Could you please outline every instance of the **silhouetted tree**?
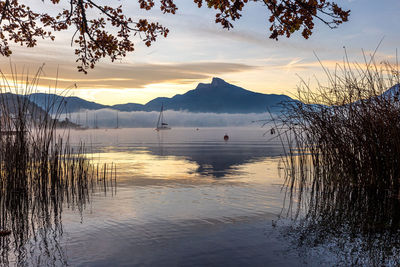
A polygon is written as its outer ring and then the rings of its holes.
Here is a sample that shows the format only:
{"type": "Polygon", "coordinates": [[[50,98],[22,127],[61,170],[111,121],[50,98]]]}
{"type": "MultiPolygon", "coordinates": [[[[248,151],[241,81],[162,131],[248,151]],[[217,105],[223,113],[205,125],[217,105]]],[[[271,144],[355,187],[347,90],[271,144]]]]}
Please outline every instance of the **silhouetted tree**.
{"type": "MultiPolygon", "coordinates": [[[[10,56],[12,52],[8,42],[12,41],[26,47],[33,47],[37,45],[37,40],[41,38],[55,40],[54,32],[65,30],[72,28],[76,30],[71,38],[71,45],[77,45],[75,52],[77,59],[79,71],[86,73],[89,68],[93,68],[101,58],[108,57],[113,61],[134,50],[134,44],[130,37],[137,36],[149,47],[159,36],[167,37],[169,30],[157,22],[151,22],[145,18],[134,20],[124,13],[122,5],[112,7],[95,0],[48,0],[46,1],[60,7],[60,11],[56,14],[50,14],[46,11],[34,11],[32,6],[28,1],[14,0],[0,1],[0,54],[4,56],[10,56]]],[[[312,33],[315,19],[320,20],[331,28],[336,27],[347,20],[351,11],[344,10],[335,3],[327,0],[192,0],[200,7],[204,5],[217,10],[215,22],[228,29],[233,27],[232,22],[240,18],[244,6],[251,2],[257,2],[263,5],[271,14],[269,18],[271,25],[269,29],[271,33],[270,38],[276,39],[280,36],[290,37],[292,33],[301,30],[303,37],[307,39],[312,33]]],[[[155,2],[159,2],[159,7],[163,13],[175,14],[178,9],[173,0],[138,0],[141,9],[150,10],[155,7],[155,2]]]]}

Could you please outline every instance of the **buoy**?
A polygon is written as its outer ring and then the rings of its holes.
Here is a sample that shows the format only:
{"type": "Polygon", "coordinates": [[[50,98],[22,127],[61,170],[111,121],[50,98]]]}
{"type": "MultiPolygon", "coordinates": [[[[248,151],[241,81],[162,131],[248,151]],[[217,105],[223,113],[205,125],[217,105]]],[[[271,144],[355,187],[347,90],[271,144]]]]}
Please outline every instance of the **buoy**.
{"type": "Polygon", "coordinates": [[[0,237],[2,237],[7,236],[11,234],[11,231],[9,230],[0,230],[0,237]]]}
{"type": "Polygon", "coordinates": [[[224,140],[227,141],[229,140],[229,137],[226,133],[224,136],[224,140]]]}

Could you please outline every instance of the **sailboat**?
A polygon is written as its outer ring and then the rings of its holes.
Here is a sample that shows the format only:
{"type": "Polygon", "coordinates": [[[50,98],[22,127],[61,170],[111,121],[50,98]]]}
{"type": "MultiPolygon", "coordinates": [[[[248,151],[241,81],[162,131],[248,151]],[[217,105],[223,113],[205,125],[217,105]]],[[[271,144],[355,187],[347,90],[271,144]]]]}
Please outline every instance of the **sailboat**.
{"type": "Polygon", "coordinates": [[[164,122],[163,109],[163,104],[162,104],[160,113],[158,118],[157,125],[155,130],[157,131],[164,130],[169,130],[172,128],[168,127],[168,124],[164,122]]]}

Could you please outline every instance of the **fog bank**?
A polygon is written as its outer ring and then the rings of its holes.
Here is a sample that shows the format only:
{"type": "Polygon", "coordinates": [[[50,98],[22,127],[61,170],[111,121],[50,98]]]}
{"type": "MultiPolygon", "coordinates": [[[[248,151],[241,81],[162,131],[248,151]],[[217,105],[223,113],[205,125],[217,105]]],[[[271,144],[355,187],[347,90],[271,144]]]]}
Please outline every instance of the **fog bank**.
{"type": "MultiPolygon", "coordinates": [[[[148,112],[142,111],[124,112],[108,109],[95,110],[91,110],[62,115],[60,119],[63,120],[67,117],[73,122],[93,129],[97,125],[98,128],[113,128],[118,126],[122,128],[139,127],[156,127],[159,112],[148,112]]],[[[254,121],[267,119],[270,115],[266,113],[234,114],[220,113],[194,113],[182,111],[176,111],[168,110],[164,112],[164,121],[169,124],[170,127],[214,127],[237,126],[244,126],[259,125],[260,123],[254,123],[254,121]]]]}

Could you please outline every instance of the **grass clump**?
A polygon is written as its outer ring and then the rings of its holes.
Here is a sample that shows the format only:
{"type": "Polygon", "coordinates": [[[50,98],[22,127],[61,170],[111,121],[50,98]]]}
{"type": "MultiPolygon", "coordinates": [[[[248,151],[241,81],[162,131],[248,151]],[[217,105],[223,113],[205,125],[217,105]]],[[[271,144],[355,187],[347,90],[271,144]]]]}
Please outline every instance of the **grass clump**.
{"type": "Polygon", "coordinates": [[[295,230],[300,231],[301,241],[313,244],[335,239],[339,243],[354,244],[353,250],[365,255],[368,263],[379,265],[393,259],[394,251],[399,251],[400,225],[400,94],[398,65],[387,62],[377,63],[373,56],[363,64],[350,63],[347,57],[343,64],[338,64],[333,72],[324,68],[329,83],[325,86],[320,84],[317,89],[311,88],[304,80],[298,88],[297,100],[286,104],[284,113],[275,120],[276,126],[280,131],[280,138],[286,145],[286,180],[285,184],[290,201],[289,209],[297,216],[302,213],[301,226],[295,230]]]}
{"type": "Polygon", "coordinates": [[[19,79],[14,73],[11,81],[1,72],[0,97],[0,231],[10,231],[10,234],[0,236],[0,266],[6,266],[12,263],[18,265],[62,265],[66,264],[63,254],[58,242],[62,233],[62,212],[64,207],[74,208],[81,212],[89,201],[92,193],[98,189],[105,191],[106,187],[113,186],[115,181],[115,169],[111,167],[95,167],[85,155],[86,151],[83,144],[74,147],[68,143],[68,133],[65,129],[58,133],[59,117],[63,110],[63,101],[53,101],[50,96],[45,107],[39,107],[32,100],[30,94],[35,92],[42,70],[41,68],[32,79],[19,79]]]}

